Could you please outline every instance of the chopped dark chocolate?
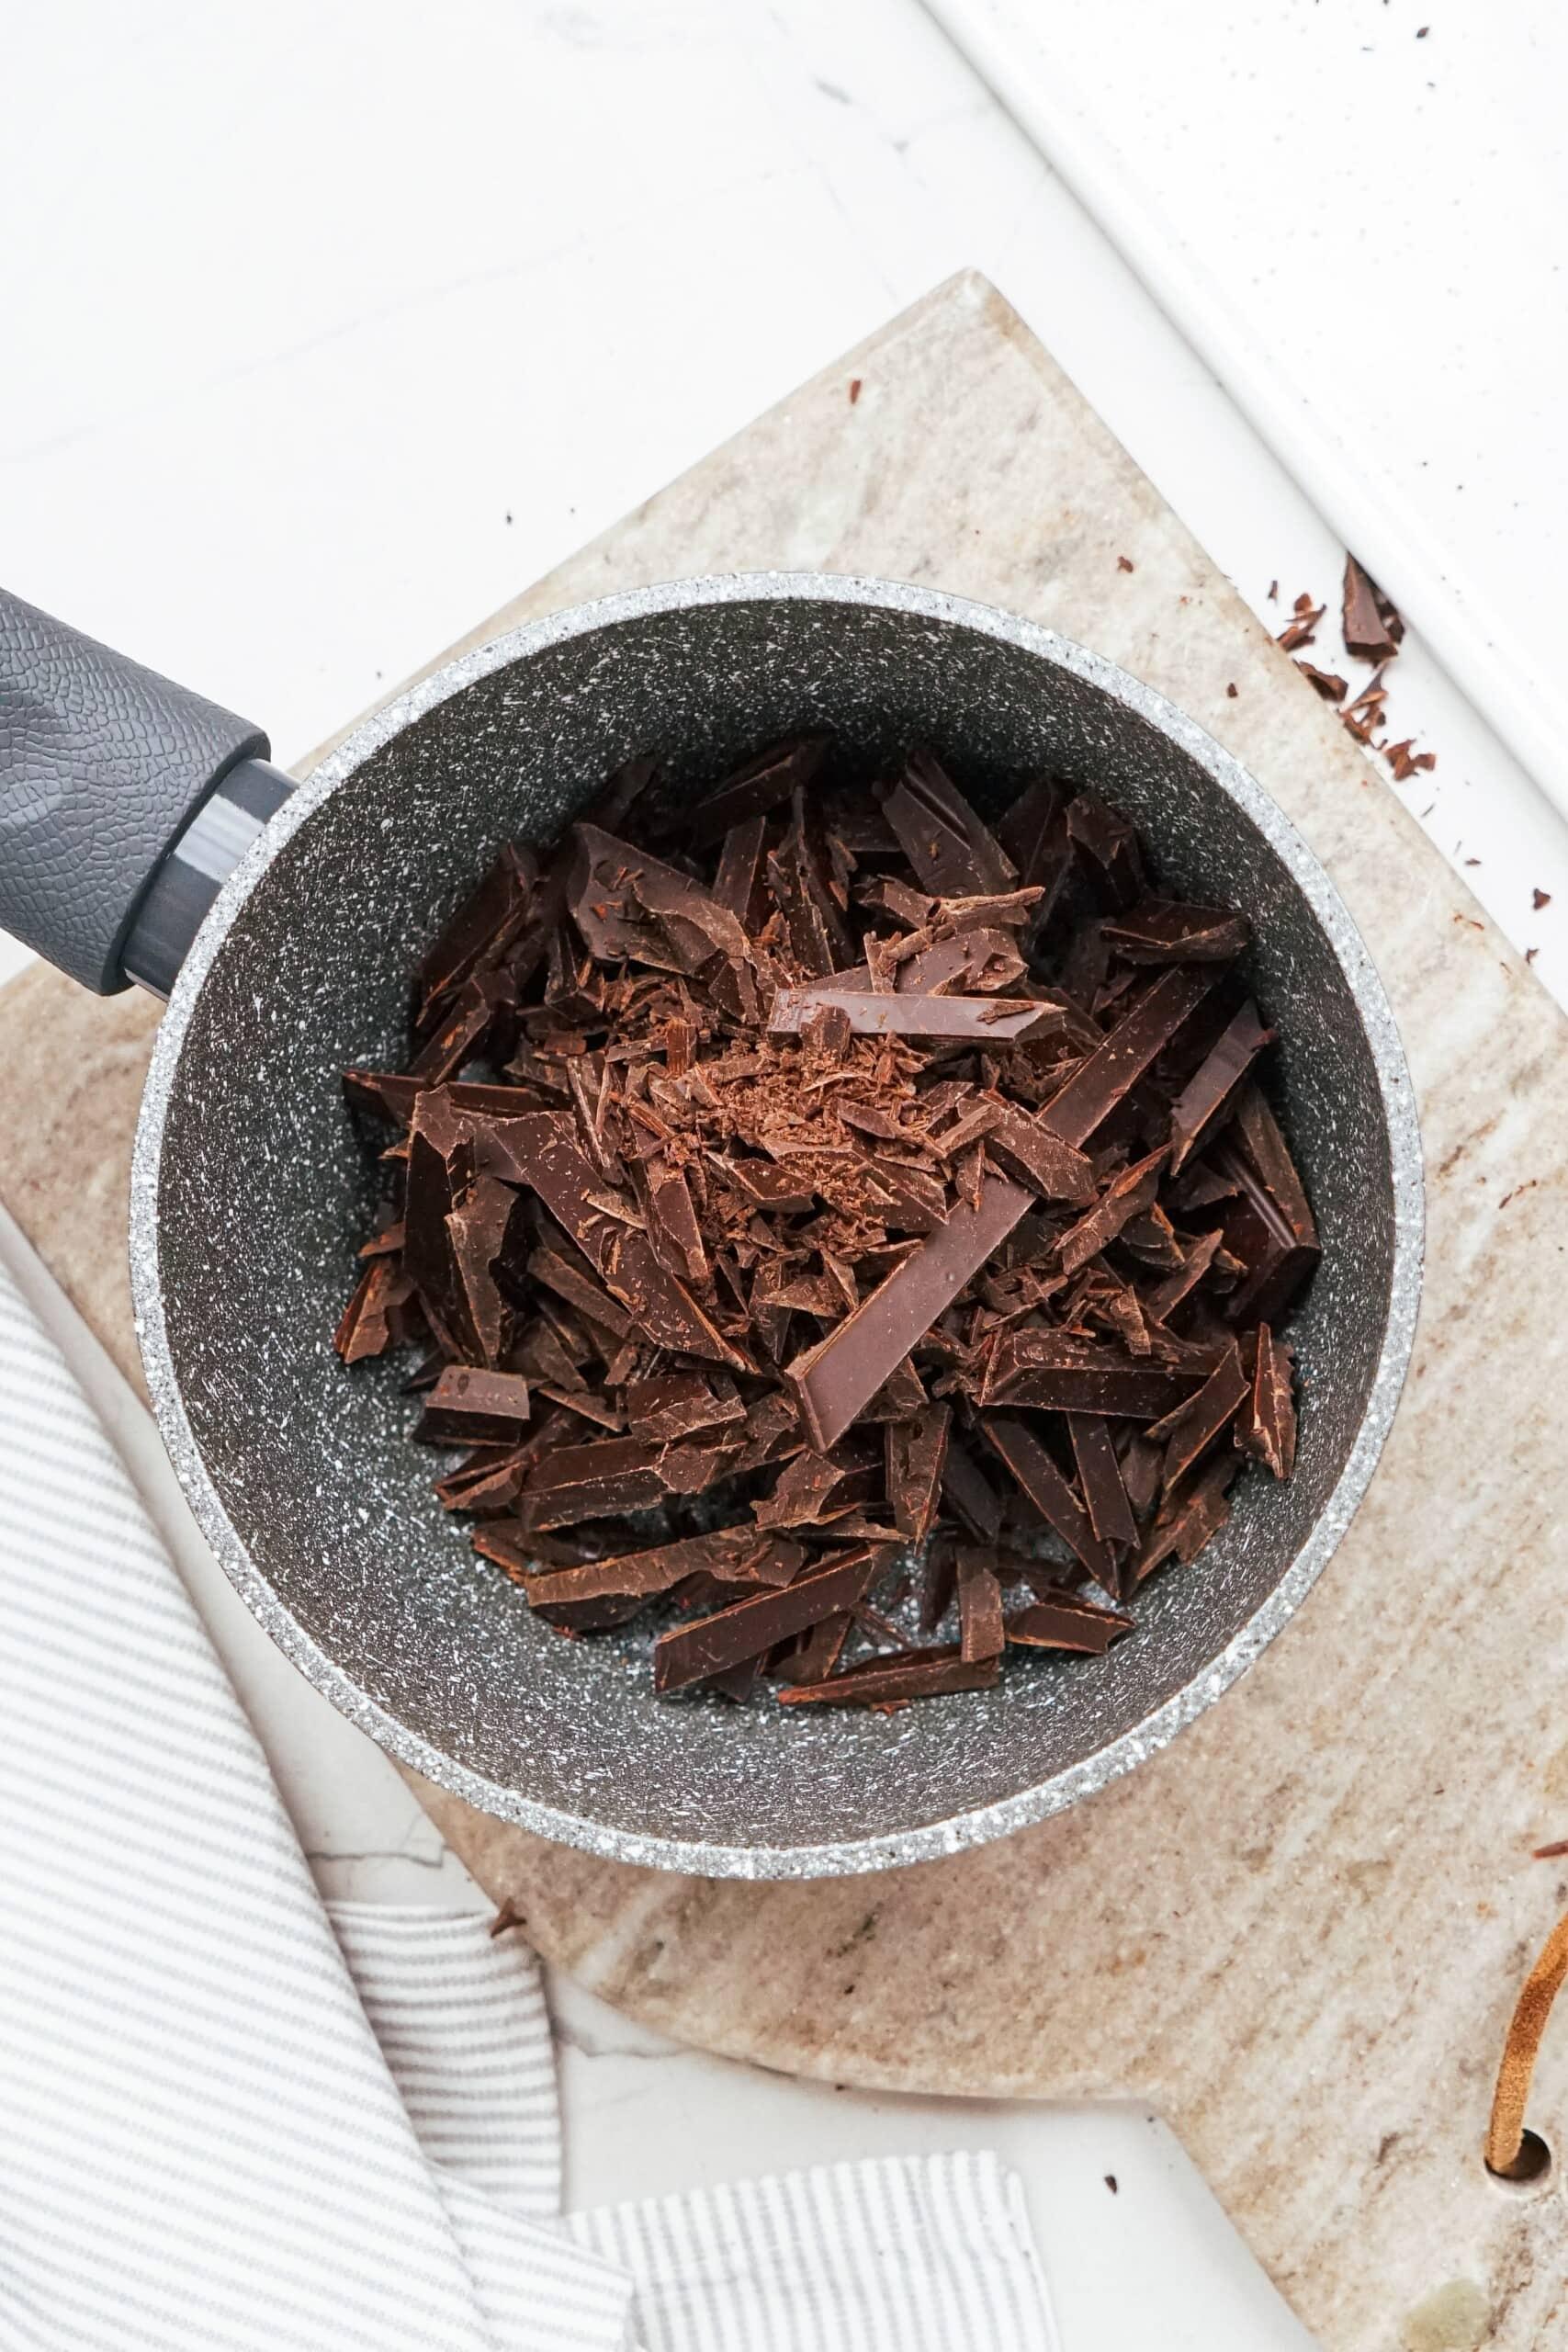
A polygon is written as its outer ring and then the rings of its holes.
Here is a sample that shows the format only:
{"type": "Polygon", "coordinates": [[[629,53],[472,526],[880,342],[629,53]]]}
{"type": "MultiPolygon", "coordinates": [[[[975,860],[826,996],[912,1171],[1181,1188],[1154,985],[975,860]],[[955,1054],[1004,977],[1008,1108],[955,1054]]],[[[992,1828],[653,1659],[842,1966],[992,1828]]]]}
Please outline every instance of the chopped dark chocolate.
{"type": "Polygon", "coordinates": [[[778,1690],[781,1702],[788,1706],[812,1704],[895,1706],[911,1700],[990,1688],[998,1679],[999,1660],[995,1655],[974,1660],[965,1660],[960,1648],[909,1650],[895,1659],[872,1658],[819,1680],[794,1683],[778,1690]]]}
{"type": "Polygon", "coordinates": [[[841,1555],[780,1589],[762,1592],[661,1635],[654,1647],[655,1690],[661,1692],[679,1689],[761,1654],[787,1637],[806,1632],[825,1618],[853,1608],[896,1555],[895,1547],[866,1546],[841,1555]]]}
{"type": "MultiPolygon", "coordinates": [[[[350,1363],[417,1344],[415,1437],[462,1450],[435,1493],[546,1625],[570,1636],[604,1634],[660,1604],[655,1687],[895,1711],[915,1699],[994,1681],[1005,1647],[1100,1651],[1132,1622],[1070,1589],[1088,1576],[1116,1602],[1163,1560],[1191,1561],[1225,1520],[1228,1484],[1248,1457],[1282,1476],[1295,1447],[1291,1353],[1277,1322],[1318,1257],[1311,1207],[1257,1078],[1270,1035],[1229,967],[1250,944],[1244,914],[1161,896],[1132,824],[1091,790],[1040,776],[993,822],[930,752],[915,751],[890,784],[853,780],[854,756],[818,734],[773,745],[697,797],[648,758],[626,763],[556,851],[507,850],[445,926],[418,974],[407,1065],[344,1073],[347,1102],[374,1118],[386,1193],[334,1344],[350,1363]],[[931,1648],[908,1648],[913,1596],[931,1648]]],[[[1384,695],[1376,677],[1344,714],[1371,735],[1384,695]]],[[[1291,628],[1302,643],[1321,615],[1303,597],[1291,628]]]]}

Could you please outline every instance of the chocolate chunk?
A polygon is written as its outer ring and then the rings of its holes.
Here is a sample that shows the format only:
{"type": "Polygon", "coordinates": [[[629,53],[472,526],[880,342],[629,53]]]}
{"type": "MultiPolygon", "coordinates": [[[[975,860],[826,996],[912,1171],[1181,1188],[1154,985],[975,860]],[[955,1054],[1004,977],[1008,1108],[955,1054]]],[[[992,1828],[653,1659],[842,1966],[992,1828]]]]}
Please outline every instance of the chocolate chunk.
{"type": "Polygon", "coordinates": [[[416,989],[422,1011],[418,1025],[423,1029],[431,1026],[429,1015],[482,965],[496,963],[521,933],[531,910],[534,877],[523,854],[508,843],[479,887],[463,901],[424,956],[416,973],[416,989]]]}
{"type": "Polygon", "coordinates": [[[657,1452],[632,1437],[559,1447],[536,1464],[520,1499],[518,1517],[524,1527],[534,1532],[576,1523],[592,1517],[648,1508],[662,1499],[666,1489],[659,1472],[657,1452]]]}
{"type": "Polygon", "coordinates": [[[769,887],[783,921],[792,956],[807,974],[822,978],[853,961],[853,941],[829,888],[825,850],[819,829],[800,793],[794,796],[792,820],[779,847],[767,855],[766,871],[769,887]]]}
{"type": "Polygon", "coordinates": [[[773,1035],[797,1035],[808,1021],[829,1006],[842,1014],[852,1035],[964,1042],[993,1048],[1061,1030],[1066,1009],[1058,1002],[994,997],[918,994],[875,994],[829,980],[778,991],[768,1023],[773,1035]]]}
{"type": "Polygon", "coordinates": [[[1010,859],[930,751],[913,752],[899,782],[883,799],[883,811],[921,882],[935,896],[955,896],[1006,891],[1017,877],[1010,859]]]}
{"type": "Polygon", "coordinates": [[[666,1374],[629,1384],[625,1392],[627,1426],[632,1434],[649,1443],[683,1440],[699,1432],[728,1427],[745,1427],[746,1410],[733,1384],[718,1374],[716,1382],[696,1374],[682,1375],[666,1374]]]}
{"type": "Polygon", "coordinates": [[[1223,1231],[1224,1250],[1241,1262],[1245,1272],[1224,1303],[1227,1318],[1239,1328],[1258,1320],[1276,1320],[1291,1304],[1316,1267],[1320,1253],[1309,1211],[1306,1239],[1240,1151],[1223,1145],[1213,1151],[1214,1165],[1235,1183],[1235,1196],[1225,1209],[1223,1231]]]}
{"type": "MultiPolygon", "coordinates": [[[[746,763],[695,806],[682,829],[694,847],[703,847],[749,820],[753,820],[788,801],[795,791],[812,786],[830,749],[830,737],[818,734],[799,737],[774,746],[746,763]]],[[[737,904],[732,910],[745,921],[743,910],[737,904]]]]}
{"type": "Polygon", "coordinates": [[[957,1563],[957,1584],[961,1627],[961,1657],[967,1662],[1001,1657],[1006,1642],[1000,1586],[991,1566],[971,1554],[961,1554],[957,1563]]]}
{"type": "Polygon", "coordinates": [[[525,1589],[533,1605],[624,1595],[651,1596],[667,1592],[687,1577],[706,1574],[725,1585],[753,1584],[773,1589],[788,1585],[807,1556],[799,1544],[739,1526],[678,1541],[645,1551],[561,1567],[541,1567],[528,1577],[525,1589]]]}
{"type": "Polygon", "coordinates": [[[1251,927],[1245,917],[1224,909],[1146,897],[1123,912],[1103,918],[1100,933],[1105,944],[1116,956],[1137,966],[1230,960],[1247,947],[1251,927]]]}
{"type": "Polygon", "coordinates": [[[533,1279],[561,1298],[613,1337],[625,1339],[634,1327],[624,1308],[584,1269],[547,1248],[540,1248],[528,1258],[526,1271],[533,1279]]]}
{"type": "Polygon", "coordinates": [[[765,818],[759,815],[734,825],[726,835],[714,884],[714,899],[731,912],[749,933],[759,931],[765,918],[763,872],[767,830],[765,818]]]}
{"type": "Polygon", "coordinates": [[[1179,1170],[1201,1142],[1215,1131],[1231,1113],[1255,1059],[1272,1040],[1275,1033],[1261,1023],[1255,1005],[1249,1001],[1242,1006],[1174,1103],[1171,1114],[1171,1165],[1173,1172],[1179,1170]]]}
{"type": "Polygon", "coordinates": [[[1041,1114],[1041,1123],[1063,1141],[1081,1148],[1128,1094],[1214,985],[1214,969],[1201,964],[1168,969],[1123,1016],[1101,1045],[1086,1059],[1041,1114]]]}
{"type": "Polygon", "coordinates": [[[1010,1415],[986,1413],[979,1423],[983,1434],[1008,1468],[1022,1494],[1100,1585],[1109,1591],[1114,1589],[1115,1567],[1110,1552],[1098,1535],[1074,1490],[1057,1468],[1040,1439],[1027,1425],[1010,1415]]]}
{"type": "Polygon", "coordinates": [[[1235,1472],[1235,1459],[1220,1459],[1206,1468],[1192,1489],[1171,1497],[1169,1504],[1159,1512],[1133,1566],[1131,1581],[1134,1589],[1168,1558],[1189,1566],[1226,1522],[1231,1512],[1225,1491],[1235,1472]]]}
{"type": "Polygon", "coordinates": [[[1129,910],[1145,895],[1146,879],[1136,831],[1127,819],[1091,795],[1080,794],[1066,809],[1066,826],[1101,906],[1114,910],[1129,910]]]}
{"type": "Polygon", "coordinates": [[[987,1402],[1152,1421],[1182,1403],[1199,1383],[1192,1375],[1131,1360],[1119,1350],[1053,1332],[1005,1334],[990,1366],[984,1391],[987,1402]]]}
{"type": "Polygon", "coordinates": [[[334,1349],[346,1364],[383,1354],[388,1347],[403,1344],[412,1336],[419,1320],[413,1281],[396,1264],[383,1257],[372,1261],[355,1288],[333,1337],[334,1349]]]}
{"type": "Polygon", "coordinates": [[[1112,1180],[1095,1207],[1065,1233],[1060,1247],[1060,1261],[1064,1272],[1074,1274],[1108,1247],[1132,1220],[1145,1213],[1152,1205],[1168,1153],[1164,1146],[1123,1170],[1112,1180]]]}
{"type": "Polygon", "coordinates": [[[1166,1495],[1184,1477],[1199,1458],[1235,1419],[1247,1399],[1249,1386],[1243,1374],[1239,1351],[1234,1341],[1201,1388],[1146,1432],[1152,1441],[1168,1444],[1161,1488],[1166,1495]]]}
{"type": "Polygon", "coordinates": [[[1133,1509],[1107,1421],[1102,1416],[1076,1414],[1066,1417],[1079,1483],[1094,1533],[1104,1545],[1131,1545],[1138,1540],[1133,1509]]]}
{"type": "Polygon", "coordinates": [[[1397,652],[1404,635],[1404,626],[1394,606],[1353,557],[1347,555],[1342,594],[1342,632],[1347,651],[1354,657],[1376,663],[1391,660],[1397,652]]]}
{"type": "Polygon", "coordinates": [[[818,1451],[826,1452],[979,1267],[990,1257],[1029,1206],[1030,1193],[1006,1178],[990,1174],[984,1180],[978,1208],[960,1202],[938,1232],[926,1238],[852,1314],[785,1369],[805,1424],[818,1451]]]}
{"type": "Polygon", "coordinates": [[[999,1662],[995,1655],[969,1662],[958,1648],[910,1650],[895,1660],[874,1658],[850,1668],[823,1679],[780,1688],[779,1700],[784,1705],[821,1704],[896,1707],[910,1700],[991,1688],[997,1680],[999,1662]]]}
{"type": "Polygon", "coordinates": [[[1115,1611],[1093,1607],[1065,1595],[1039,1601],[1009,1618],[1005,1630],[1009,1643],[1097,1656],[1103,1655],[1115,1640],[1131,1629],[1134,1620],[1115,1611]]]}
{"type": "Polygon", "coordinates": [[[531,1415],[527,1382],[518,1374],[451,1365],[443,1371],[427,1397],[424,1411],[413,1435],[421,1442],[442,1444],[514,1442],[521,1438],[531,1415]]]}
{"type": "Polygon", "coordinates": [[[826,1617],[852,1610],[895,1555],[895,1548],[868,1546],[853,1550],[799,1577],[783,1590],[762,1592],[661,1635],[654,1645],[654,1689],[661,1692],[682,1688],[762,1654],[788,1636],[805,1632],[826,1617]]]}
{"type": "Polygon", "coordinates": [[[503,1159],[515,1182],[531,1186],[593,1266],[604,1283],[655,1343],[745,1370],[747,1360],[727,1342],[682,1283],[660,1265],[644,1232],[634,1227],[625,1204],[609,1196],[574,1141],[570,1120],[562,1114],[535,1113],[506,1123],[497,1133],[498,1159],[503,1159]]]}
{"type": "Polygon", "coordinates": [[[1006,1104],[987,1131],[987,1153],[1043,1198],[1077,1204],[1095,1197],[1094,1173],[1089,1160],[1048,1126],[1043,1118],[1006,1104]]]}
{"type": "Polygon", "coordinates": [[[927,1541],[934,1521],[947,1455],[951,1411],[945,1404],[928,1407],[912,1420],[888,1422],[885,1434],[886,1488],[895,1527],[911,1546],[919,1547],[927,1541]]]}
{"type": "Polygon", "coordinates": [[[1293,1469],[1296,1441],[1296,1419],[1290,1350],[1262,1323],[1252,1340],[1249,1389],[1236,1421],[1237,1443],[1279,1479],[1289,1478],[1293,1469]]]}

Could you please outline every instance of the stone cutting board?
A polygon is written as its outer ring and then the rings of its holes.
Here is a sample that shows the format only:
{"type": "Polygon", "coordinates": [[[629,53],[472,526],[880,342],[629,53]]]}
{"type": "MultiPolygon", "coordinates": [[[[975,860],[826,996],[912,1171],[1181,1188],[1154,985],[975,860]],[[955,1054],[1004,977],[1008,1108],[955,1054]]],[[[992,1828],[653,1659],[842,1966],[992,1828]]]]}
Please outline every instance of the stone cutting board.
{"type": "MultiPolygon", "coordinates": [[[[682,2039],[771,2067],[867,2086],[936,2092],[1146,2098],[1167,2116],[1287,2297],[1332,2352],[1540,2352],[1568,2342],[1563,2208],[1557,2180],[1531,2196],[1492,2182],[1480,2158],[1492,2069],[1518,1982],[1568,1894],[1568,1873],[1529,1859],[1531,1847],[1568,1829],[1568,1648],[1559,1567],[1568,1476],[1557,1408],[1564,1380],[1568,1042],[1559,1012],[1207,558],[994,288],[970,275],[941,288],[474,632],[474,640],[580,598],[683,572],[773,567],[883,572],[1010,606],[1100,650],[1174,698],[1251,768],[1296,821],[1342,889],[1389,987],[1419,1094],[1430,1188],[1427,1294],[1406,1396],[1371,1492],[1315,1594],[1239,1687],[1157,1758],[1085,1804],[1010,1841],[900,1873],[803,1885],[705,1882],[621,1867],[539,1842],[421,1784],[429,1811],[489,1891],[515,1904],[538,1948],[621,2008],[682,2039]]],[[[123,1264],[130,1131],[156,1009],[133,995],[101,1003],[36,970],[0,993],[0,1196],[131,1378],[139,1379],[123,1264]]],[[[1546,2046],[1532,2113],[1538,2129],[1568,2134],[1568,2025],[1546,2046]]]]}

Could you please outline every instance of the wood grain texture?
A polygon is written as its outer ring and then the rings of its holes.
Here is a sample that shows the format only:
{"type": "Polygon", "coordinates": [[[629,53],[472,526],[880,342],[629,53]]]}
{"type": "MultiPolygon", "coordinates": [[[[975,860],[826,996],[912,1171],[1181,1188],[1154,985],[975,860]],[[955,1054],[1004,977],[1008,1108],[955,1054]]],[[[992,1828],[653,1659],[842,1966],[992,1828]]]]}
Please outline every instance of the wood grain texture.
{"type": "MultiPolygon", "coordinates": [[[[1390,989],[1419,1093],[1430,1183],[1427,1287],[1411,1378],[1382,1467],[1352,1530],[1305,1608],[1238,1687],[1156,1759],[1068,1815],[1000,1845],[899,1874],[806,1885],[701,1882],[612,1865],[535,1840],[421,1784],[427,1808],[486,1887],[516,1905],[539,1948],[624,2009],[692,2043],[842,2083],[934,2091],[1148,2098],[1166,2114],[1282,2290],[1331,2352],[1545,2347],[1568,2339],[1560,2192],[1527,2199],[1492,2184],[1480,2161],[1492,2070],[1517,1986],[1568,1894],[1568,1871],[1529,1860],[1530,1846],[1568,1830],[1568,1634],[1558,1591],[1568,1474],[1557,1425],[1568,1363],[1562,1309],[1568,1063],[1562,1018],[1322,704],[994,289],[970,276],[938,290],[473,633],[470,642],[582,597],[687,571],[773,567],[881,571],[1009,605],[1096,647],[1169,695],[1247,764],[1293,818],[1343,889],[1390,989]]],[[[30,977],[0,998],[7,1101],[24,1103],[0,1137],[0,1193],[122,1363],[130,1339],[120,1264],[131,1093],[146,1035],[120,1008],[68,1004],[64,984],[30,977]]],[[[1547,2041],[1531,2120],[1568,2139],[1568,2030],[1547,2041]]]]}

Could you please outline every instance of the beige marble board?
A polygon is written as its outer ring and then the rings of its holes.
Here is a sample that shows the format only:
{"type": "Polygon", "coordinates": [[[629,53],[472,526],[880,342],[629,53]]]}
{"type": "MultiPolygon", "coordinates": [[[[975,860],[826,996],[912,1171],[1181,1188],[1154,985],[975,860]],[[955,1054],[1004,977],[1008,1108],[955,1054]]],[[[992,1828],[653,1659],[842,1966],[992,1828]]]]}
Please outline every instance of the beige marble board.
{"type": "MultiPolygon", "coordinates": [[[[620,2007],[684,2040],[775,2068],[863,2086],[944,2092],[1147,2098],[1168,2117],[1282,2290],[1330,2352],[1545,2352],[1568,2341],[1562,2189],[1528,2196],[1491,2182],[1479,2155],[1493,2065],[1517,1984],[1568,1894],[1568,1873],[1529,1859],[1531,1847],[1568,1829],[1568,1636],[1559,1591],[1568,1470],[1562,1437],[1568,1044],[1561,1015],[1198,546],[993,288],[971,275],[940,288],[474,632],[477,639],[581,597],[682,572],[776,566],[885,572],[1009,605],[1102,650],[1173,697],[1243,760],[1285,807],[1340,884],[1389,987],[1419,1092],[1430,1184],[1427,1284],[1414,1366],[1384,1463],[1346,1542],[1303,1612],[1235,1691],[1152,1762],[1076,1810],[1010,1841],[899,1874],[801,1885],[702,1882],[616,1866],[543,1844],[422,1786],[430,1812],[488,1889],[514,1902],[537,1946],[620,2007]]],[[[134,1378],[122,1236],[130,1127],[154,1010],[129,998],[102,1005],[34,973],[0,996],[0,1195],[134,1378]]],[[[1532,2118],[1568,2154],[1568,2027],[1546,2044],[1532,2118]]]]}

